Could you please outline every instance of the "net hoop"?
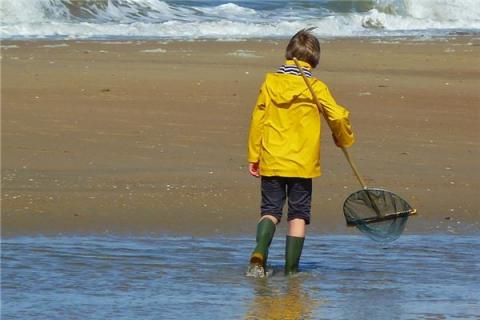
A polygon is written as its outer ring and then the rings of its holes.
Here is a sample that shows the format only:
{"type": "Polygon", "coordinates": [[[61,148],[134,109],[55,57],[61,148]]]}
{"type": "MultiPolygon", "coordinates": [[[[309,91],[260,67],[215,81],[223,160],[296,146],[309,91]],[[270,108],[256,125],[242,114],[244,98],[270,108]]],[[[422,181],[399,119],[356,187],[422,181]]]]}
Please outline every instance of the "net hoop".
{"type": "Polygon", "coordinates": [[[398,238],[403,231],[406,223],[409,216],[416,214],[416,210],[411,207],[403,198],[392,192],[384,189],[376,188],[365,188],[349,195],[344,202],[343,209],[347,226],[356,227],[371,238],[378,241],[392,241],[398,238]]]}

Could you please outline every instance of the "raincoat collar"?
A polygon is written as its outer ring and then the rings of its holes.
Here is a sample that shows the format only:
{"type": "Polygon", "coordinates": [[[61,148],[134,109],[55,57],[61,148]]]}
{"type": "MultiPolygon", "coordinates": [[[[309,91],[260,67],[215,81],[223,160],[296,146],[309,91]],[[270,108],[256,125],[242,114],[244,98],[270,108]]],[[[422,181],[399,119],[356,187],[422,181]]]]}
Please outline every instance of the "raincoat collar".
{"type": "MultiPolygon", "coordinates": [[[[299,60],[298,61],[298,62],[302,68],[307,68],[305,69],[311,70],[312,68],[310,64],[306,62],[299,60]]],[[[296,66],[295,62],[292,60],[286,60],[284,64],[290,66],[296,66]]]]}
{"type": "MultiPolygon", "coordinates": [[[[286,60],[285,63],[278,68],[277,73],[284,74],[289,74],[298,76],[302,75],[299,69],[293,60],[286,60]]],[[[312,77],[311,68],[311,66],[307,63],[303,61],[298,61],[299,64],[301,69],[302,69],[304,74],[308,77],[312,77]]]]}

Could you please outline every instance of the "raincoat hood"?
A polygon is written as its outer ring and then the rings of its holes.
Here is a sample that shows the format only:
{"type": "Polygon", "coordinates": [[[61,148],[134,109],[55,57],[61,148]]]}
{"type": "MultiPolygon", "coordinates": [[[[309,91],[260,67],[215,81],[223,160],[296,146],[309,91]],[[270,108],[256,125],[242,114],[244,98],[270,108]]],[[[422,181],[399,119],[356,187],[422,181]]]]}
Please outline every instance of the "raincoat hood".
{"type": "Polygon", "coordinates": [[[290,75],[294,81],[285,82],[285,75],[277,74],[268,74],[267,79],[266,90],[269,95],[272,102],[276,105],[283,107],[286,105],[290,105],[296,99],[303,94],[305,94],[308,89],[302,79],[297,76],[290,75]]]}
{"type": "MultiPolygon", "coordinates": [[[[288,107],[296,99],[301,95],[310,95],[303,79],[299,76],[288,74],[287,75],[279,73],[269,73],[266,77],[266,84],[265,88],[272,102],[281,107],[288,107]],[[285,77],[289,77],[289,81],[285,81],[285,77]]],[[[311,68],[307,62],[300,61],[301,66],[305,69],[310,70],[311,68]]],[[[283,66],[289,66],[296,67],[292,60],[287,60],[283,66]]]]}

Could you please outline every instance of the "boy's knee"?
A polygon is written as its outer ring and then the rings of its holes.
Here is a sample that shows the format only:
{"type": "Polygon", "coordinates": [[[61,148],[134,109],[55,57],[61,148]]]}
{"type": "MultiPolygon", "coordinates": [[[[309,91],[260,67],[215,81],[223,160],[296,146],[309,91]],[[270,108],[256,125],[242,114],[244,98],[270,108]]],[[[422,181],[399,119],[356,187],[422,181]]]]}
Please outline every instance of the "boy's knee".
{"type": "Polygon", "coordinates": [[[294,220],[289,220],[288,225],[289,223],[288,230],[288,235],[290,236],[301,237],[305,237],[306,229],[306,221],[303,219],[292,219],[294,220]]]}
{"type": "Polygon", "coordinates": [[[296,220],[300,220],[304,221],[305,225],[309,225],[310,223],[311,214],[309,210],[306,210],[302,211],[288,212],[288,221],[289,223],[292,221],[296,220]]]}
{"type": "Polygon", "coordinates": [[[272,214],[263,214],[259,221],[262,221],[264,219],[268,219],[270,220],[276,225],[280,222],[280,218],[279,218],[276,216],[272,214]]]}

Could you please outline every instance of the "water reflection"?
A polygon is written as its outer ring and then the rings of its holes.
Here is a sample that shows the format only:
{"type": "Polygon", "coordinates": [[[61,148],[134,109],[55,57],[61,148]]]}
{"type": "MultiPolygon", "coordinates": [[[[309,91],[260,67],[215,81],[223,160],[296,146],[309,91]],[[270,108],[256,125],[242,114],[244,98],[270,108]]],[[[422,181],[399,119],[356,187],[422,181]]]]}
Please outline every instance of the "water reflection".
{"type": "Polygon", "coordinates": [[[306,277],[301,274],[297,274],[289,277],[277,276],[265,279],[255,279],[254,290],[254,297],[245,316],[245,319],[263,319],[267,320],[286,319],[313,319],[313,312],[320,303],[311,298],[310,294],[304,288],[304,282],[306,277]]]}

